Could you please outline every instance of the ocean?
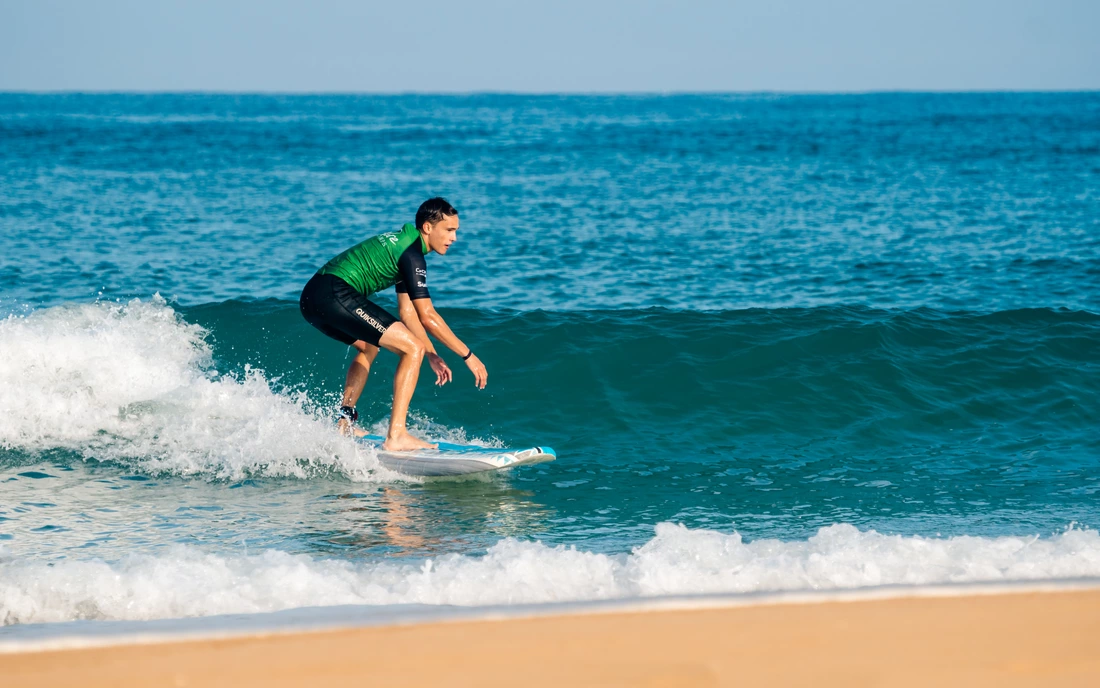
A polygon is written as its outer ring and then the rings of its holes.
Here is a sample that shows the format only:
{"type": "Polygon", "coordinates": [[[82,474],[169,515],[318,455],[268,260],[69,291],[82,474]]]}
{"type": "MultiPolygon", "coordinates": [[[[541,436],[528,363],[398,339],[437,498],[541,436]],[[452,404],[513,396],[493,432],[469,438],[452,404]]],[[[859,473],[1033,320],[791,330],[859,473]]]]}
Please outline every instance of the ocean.
{"type": "MultiPolygon", "coordinates": [[[[856,95],[470,96],[0,94],[0,623],[167,619],[346,605],[510,605],[716,593],[839,590],[872,586],[1100,578],[1100,93],[860,94],[856,95]],[[411,430],[431,439],[556,448],[558,461],[473,479],[417,480],[384,469],[366,448],[336,434],[333,419],[350,353],[308,326],[298,311],[298,293],[319,265],[354,243],[409,222],[421,200],[445,195],[460,211],[459,239],[447,255],[427,257],[434,303],[489,369],[489,386],[479,392],[458,356],[445,353],[456,381],[438,389],[424,372],[412,405],[411,430]]],[[[358,408],[365,429],[385,428],[395,356],[381,354],[358,408]]]]}

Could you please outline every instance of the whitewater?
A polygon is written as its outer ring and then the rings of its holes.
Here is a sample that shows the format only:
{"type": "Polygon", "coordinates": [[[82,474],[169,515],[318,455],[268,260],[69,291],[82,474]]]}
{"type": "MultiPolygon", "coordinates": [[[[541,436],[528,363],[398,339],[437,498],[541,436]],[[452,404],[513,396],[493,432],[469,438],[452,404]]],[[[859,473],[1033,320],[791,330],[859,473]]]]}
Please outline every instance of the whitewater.
{"type": "Polygon", "coordinates": [[[181,547],[159,556],[132,555],[112,564],[97,560],[46,564],[14,561],[0,550],[0,621],[7,624],[78,620],[145,620],[278,611],[298,607],[417,604],[477,606],[581,601],[671,595],[853,589],[868,586],[1027,581],[1100,576],[1100,535],[1095,531],[1070,530],[1050,539],[1009,537],[928,539],[887,536],[842,525],[825,528],[806,541],[761,540],[746,544],[739,535],[687,529],[676,524],[658,524],[654,538],[629,554],[613,556],[508,539],[500,541],[481,556],[450,555],[413,564],[322,560],[273,550],[249,556],[224,556],[181,547]]]}
{"type": "Polygon", "coordinates": [[[201,327],[182,322],[159,295],[144,303],[137,299],[127,304],[95,304],[51,309],[0,321],[0,412],[5,416],[0,432],[0,446],[30,451],[61,449],[98,460],[141,463],[143,470],[230,478],[250,474],[305,476],[309,470],[330,469],[363,479],[381,468],[369,453],[333,436],[330,423],[310,412],[305,395],[275,394],[261,372],[248,369],[239,377],[221,376],[211,369],[211,352],[201,327]]]}

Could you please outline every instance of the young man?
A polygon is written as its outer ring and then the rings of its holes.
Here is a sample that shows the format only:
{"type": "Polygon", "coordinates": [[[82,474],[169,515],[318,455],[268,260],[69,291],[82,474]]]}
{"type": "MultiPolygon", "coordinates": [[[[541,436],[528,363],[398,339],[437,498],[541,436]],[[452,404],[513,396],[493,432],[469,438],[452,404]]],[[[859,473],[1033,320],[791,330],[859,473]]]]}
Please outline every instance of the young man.
{"type": "Polygon", "coordinates": [[[487,381],[487,369],[466,345],[457,338],[433,306],[427,287],[425,255],[431,251],[444,255],[455,240],[459,226],[457,210],[441,197],[425,200],[416,213],[415,224],[405,224],[399,231],[375,236],[352,247],[330,260],[310,280],[301,293],[300,306],[304,318],[322,333],[359,350],[347,372],[339,420],[340,432],[366,434],[350,427],[359,418],[355,406],[368,377],[370,368],[381,347],[400,355],[394,382],[393,408],[384,448],[394,451],[436,447],[409,434],[406,427],[407,412],[425,355],[437,377],[437,386],[452,381],[452,372],[437,354],[429,335],[463,358],[475,378],[476,387],[483,390],[487,381]],[[396,286],[400,320],[369,300],[369,296],[392,285],[396,286]]]}

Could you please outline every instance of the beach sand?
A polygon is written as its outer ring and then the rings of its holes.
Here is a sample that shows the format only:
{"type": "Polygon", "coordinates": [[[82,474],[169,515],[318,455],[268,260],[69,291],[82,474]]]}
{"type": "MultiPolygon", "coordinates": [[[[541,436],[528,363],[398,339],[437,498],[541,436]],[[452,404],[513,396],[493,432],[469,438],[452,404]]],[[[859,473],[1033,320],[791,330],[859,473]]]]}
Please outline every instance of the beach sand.
{"type": "Polygon", "coordinates": [[[4,686],[509,686],[731,686],[735,685],[898,686],[1100,686],[1100,590],[1085,590],[751,605],[662,611],[582,613],[500,620],[446,621],[412,625],[258,635],[220,640],[198,640],[0,655],[0,674],[4,686]]]}

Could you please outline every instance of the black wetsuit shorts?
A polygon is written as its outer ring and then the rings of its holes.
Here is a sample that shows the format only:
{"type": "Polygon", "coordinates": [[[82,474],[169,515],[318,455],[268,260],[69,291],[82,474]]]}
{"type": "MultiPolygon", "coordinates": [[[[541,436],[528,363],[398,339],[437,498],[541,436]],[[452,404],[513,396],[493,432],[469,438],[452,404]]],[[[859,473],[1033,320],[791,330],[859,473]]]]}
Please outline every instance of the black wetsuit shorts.
{"type": "Polygon", "coordinates": [[[322,333],[347,345],[360,340],[378,347],[381,336],[398,319],[357,291],[341,278],[330,274],[315,274],[304,287],[300,299],[300,309],[305,319],[322,333]]]}

